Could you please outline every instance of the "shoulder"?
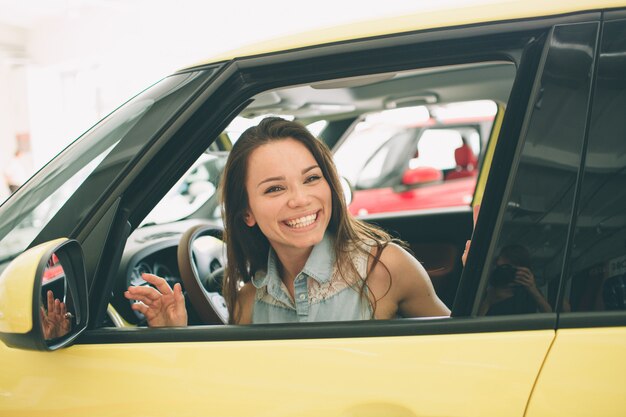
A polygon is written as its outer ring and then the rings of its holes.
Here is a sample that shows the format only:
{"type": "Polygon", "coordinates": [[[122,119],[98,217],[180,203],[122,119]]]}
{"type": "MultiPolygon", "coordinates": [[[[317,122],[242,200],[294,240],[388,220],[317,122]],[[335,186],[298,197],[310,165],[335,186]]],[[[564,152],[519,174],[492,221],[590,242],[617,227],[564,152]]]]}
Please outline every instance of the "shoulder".
{"type": "Polygon", "coordinates": [[[381,259],[386,260],[392,261],[407,262],[412,262],[419,263],[408,251],[397,244],[393,242],[389,242],[385,247],[381,255],[381,259]]]}
{"type": "Polygon", "coordinates": [[[388,282],[388,293],[391,300],[397,305],[398,313],[405,317],[434,316],[449,315],[450,311],[437,297],[427,272],[420,262],[406,250],[392,241],[386,245],[380,256],[380,262],[372,268],[370,278],[375,282],[388,282]]]}
{"type": "MultiPolygon", "coordinates": [[[[422,265],[408,251],[397,244],[389,241],[383,248],[379,258],[380,262],[375,266],[373,272],[385,270],[393,276],[399,273],[410,271],[428,276],[422,265]]],[[[369,265],[371,269],[379,247],[375,245],[369,250],[371,255],[369,265]]]]}
{"type": "Polygon", "coordinates": [[[374,288],[379,287],[387,290],[383,291],[388,294],[399,303],[407,291],[409,286],[414,286],[429,280],[427,273],[419,262],[406,250],[394,242],[389,242],[384,246],[374,245],[370,246],[370,253],[368,265],[368,281],[374,288]],[[375,260],[378,255],[378,261],[375,260]]]}

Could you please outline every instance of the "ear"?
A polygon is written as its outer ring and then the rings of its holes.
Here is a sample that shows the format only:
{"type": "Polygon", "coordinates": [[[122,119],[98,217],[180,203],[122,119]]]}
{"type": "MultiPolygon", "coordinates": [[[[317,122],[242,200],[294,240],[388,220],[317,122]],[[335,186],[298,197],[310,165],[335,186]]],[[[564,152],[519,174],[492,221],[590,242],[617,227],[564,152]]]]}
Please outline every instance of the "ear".
{"type": "Polygon", "coordinates": [[[244,216],[244,222],[245,222],[247,226],[252,227],[256,224],[256,221],[253,214],[248,210],[247,210],[245,215],[244,216]]]}

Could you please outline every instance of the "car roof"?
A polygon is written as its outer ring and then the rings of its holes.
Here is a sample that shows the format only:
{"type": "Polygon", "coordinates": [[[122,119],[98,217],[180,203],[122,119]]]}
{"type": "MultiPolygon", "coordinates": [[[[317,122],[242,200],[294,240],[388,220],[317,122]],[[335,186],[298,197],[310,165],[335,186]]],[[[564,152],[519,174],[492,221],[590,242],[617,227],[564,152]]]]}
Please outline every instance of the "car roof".
{"type": "Polygon", "coordinates": [[[353,23],[344,25],[310,31],[258,43],[232,50],[187,67],[188,68],[239,58],[319,45],[380,36],[431,29],[528,18],[558,15],[584,11],[600,10],[626,6],[626,0],[511,0],[474,0],[470,2],[463,0],[451,0],[436,2],[418,2],[414,13],[353,23]]]}

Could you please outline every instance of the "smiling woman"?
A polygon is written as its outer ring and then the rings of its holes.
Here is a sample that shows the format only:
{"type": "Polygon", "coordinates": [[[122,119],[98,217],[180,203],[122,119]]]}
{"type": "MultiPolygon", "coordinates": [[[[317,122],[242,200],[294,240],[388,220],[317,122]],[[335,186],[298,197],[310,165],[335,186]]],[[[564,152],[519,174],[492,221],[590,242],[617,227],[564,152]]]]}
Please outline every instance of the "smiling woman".
{"type": "MultiPolygon", "coordinates": [[[[348,212],[330,150],[300,124],[271,116],[243,133],[231,151],[224,172],[222,186],[225,228],[224,239],[227,245],[228,263],[223,286],[229,312],[229,321],[236,324],[384,319],[400,316],[448,316],[450,312],[437,296],[425,269],[383,230],[355,219],[348,212]]],[[[186,325],[187,319],[181,287],[177,283],[173,290],[159,277],[147,275],[147,280],[158,288],[130,287],[125,297],[142,302],[133,304],[135,310],[143,313],[151,326],[186,325]]]]}
{"type": "MultiPolygon", "coordinates": [[[[344,27],[315,38],[293,37],[291,50],[266,49],[180,70],[122,107],[63,152],[0,206],[0,247],[11,260],[0,260],[0,415],[69,416],[120,414],[120,409],[133,415],[219,415],[340,416],[375,411],[382,415],[512,416],[579,415],[626,416],[622,377],[626,372],[626,309],[624,305],[626,218],[624,122],[626,103],[626,2],[622,0],[571,1],[505,0],[481,8],[456,6],[444,11],[369,23],[367,32],[344,27]],[[356,219],[347,212],[328,149],[302,127],[325,120],[319,139],[337,154],[351,133],[361,136],[351,149],[366,149],[389,175],[382,192],[420,204],[418,209],[372,212],[356,219]],[[481,315],[482,300],[496,301],[490,284],[493,264],[516,264],[518,283],[498,296],[522,291],[548,304],[481,315]],[[181,219],[147,217],[171,190],[190,204],[201,196],[207,181],[224,192],[181,219]],[[72,294],[70,333],[46,341],[42,327],[41,305],[57,317],[61,312],[47,302],[47,289],[57,298],[72,294]],[[481,207],[474,228],[470,204],[424,209],[424,199],[440,187],[464,195],[476,186],[472,205],[481,207]],[[493,112],[444,119],[444,108],[489,99],[493,112]],[[423,118],[402,112],[401,126],[374,125],[374,114],[422,106],[423,118]],[[42,278],[52,252],[58,255],[66,280],[42,278]],[[500,256],[511,244],[526,247],[530,263],[500,256]],[[445,134],[446,153],[429,146],[445,134]],[[461,254],[468,238],[472,241],[463,267],[461,254]],[[415,258],[389,235],[408,243],[415,258]],[[231,311],[218,310],[224,294],[231,311]],[[137,400],[138,386],[151,400],[137,400]]],[[[352,207],[367,187],[355,181],[352,207]]]]}

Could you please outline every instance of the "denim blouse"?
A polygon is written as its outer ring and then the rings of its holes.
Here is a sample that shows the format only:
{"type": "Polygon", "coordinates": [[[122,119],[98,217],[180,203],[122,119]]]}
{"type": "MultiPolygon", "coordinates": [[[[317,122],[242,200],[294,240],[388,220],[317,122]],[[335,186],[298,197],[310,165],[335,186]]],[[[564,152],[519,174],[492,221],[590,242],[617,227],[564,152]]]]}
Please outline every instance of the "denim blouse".
{"type": "MultiPolygon", "coordinates": [[[[267,271],[258,271],[251,280],[256,289],[256,295],[253,310],[252,323],[307,322],[326,321],[363,320],[372,318],[370,303],[359,293],[361,278],[357,276],[341,277],[336,267],[332,237],[327,233],[319,244],[315,245],[303,269],[294,280],[295,299],[292,298],[278,273],[278,260],[274,251],[270,248],[268,256],[267,271]]],[[[355,250],[352,260],[360,276],[365,277],[368,259],[368,255],[355,250]]],[[[349,268],[344,268],[346,274],[350,272],[349,268]]]]}

